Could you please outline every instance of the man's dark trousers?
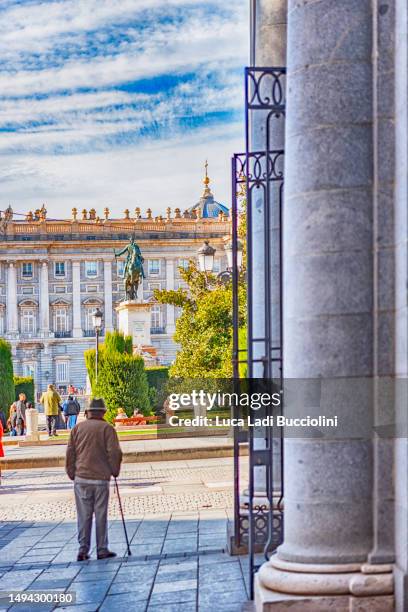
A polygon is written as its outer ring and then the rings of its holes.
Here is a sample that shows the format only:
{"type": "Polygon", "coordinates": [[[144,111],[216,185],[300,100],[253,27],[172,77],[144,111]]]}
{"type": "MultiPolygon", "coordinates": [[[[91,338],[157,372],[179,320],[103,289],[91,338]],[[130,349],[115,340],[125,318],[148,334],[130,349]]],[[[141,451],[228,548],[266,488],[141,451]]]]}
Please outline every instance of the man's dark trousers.
{"type": "Polygon", "coordinates": [[[48,434],[51,435],[55,435],[56,433],[57,415],[47,415],[47,424],[48,434]]]}

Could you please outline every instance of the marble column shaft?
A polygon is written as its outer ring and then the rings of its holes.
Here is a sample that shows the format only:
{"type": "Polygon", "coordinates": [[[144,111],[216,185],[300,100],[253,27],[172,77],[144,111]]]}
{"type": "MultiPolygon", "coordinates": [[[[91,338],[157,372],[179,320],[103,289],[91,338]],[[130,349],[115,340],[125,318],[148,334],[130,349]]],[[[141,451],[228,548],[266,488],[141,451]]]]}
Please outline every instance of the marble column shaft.
{"type": "Polygon", "coordinates": [[[104,261],[104,323],[105,331],[113,331],[113,316],[112,293],[112,265],[111,261],[104,261]]]}
{"type": "Polygon", "coordinates": [[[9,262],[7,270],[7,294],[6,298],[7,300],[6,304],[7,324],[7,333],[14,334],[18,332],[18,323],[17,300],[17,270],[14,262],[9,262]]]}
{"type": "Polygon", "coordinates": [[[40,263],[40,301],[40,330],[43,334],[48,335],[50,331],[49,301],[49,289],[48,266],[48,262],[44,261],[40,263]]]}
{"type": "MultiPolygon", "coordinates": [[[[373,271],[372,267],[373,227],[372,42],[372,3],[368,0],[303,0],[289,0],[288,21],[288,69],[285,170],[284,241],[284,374],[287,379],[333,379],[371,376],[373,372],[373,271]]],[[[331,564],[364,562],[372,546],[372,506],[373,472],[372,441],[367,434],[367,439],[285,439],[285,519],[284,542],[278,551],[279,559],[293,562],[331,564]]],[[[352,420],[356,410],[367,431],[373,408],[369,394],[361,393],[357,409],[354,401],[341,403],[341,398],[328,394],[320,407],[321,414],[340,413],[344,423],[352,420]]]]}
{"type": "MultiPolygon", "coordinates": [[[[280,345],[280,307],[279,264],[279,233],[278,184],[270,182],[270,201],[266,202],[263,188],[253,188],[250,195],[252,219],[252,298],[253,302],[252,331],[253,338],[265,338],[265,306],[267,298],[271,305],[271,333],[270,344],[275,347],[280,345]],[[270,235],[271,255],[271,266],[268,270],[265,263],[264,233],[265,229],[265,206],[269,206],[271,221],[270,235]],[[265,297],[265,273],[270,275],[271,296],[265,297]]],[[[254,65],[261,67],[279,67],[286,66],[286,38],[287,0],[257,0],[255,11],[255,50],[254,65]]],[[[268,111],[255,110],[250,117],[251,125],[251,135],[250,150],[255,151],[277,150],[284,148],[284,116],[270,119],[271,132],[267,143],[267,121],[268,111]]],[[[256,467],[254,477],[254,484],[256,495],[264,497],[266,489],[266,472],[264,467],[256,467]]],[[[274,443],[274,488],[280,488],[280,452],[278,439],[274,443]]],[[[259,426],[254,433],[254,448],[260,450],[265,448],[265,430],[259,426]]],[[[258,359],[264,357],[267,349],[263,342],[254,342],[252,346],[253,358],[258,359]]],[[[262,378],[264,374],[262,362],[253,363],[253,378],[262,378]]],[[[275,377],[280,377],[280,369],[277,363],[273,363],[271,374],[275,377]]],[[[273,352],[273,357],[277,357],[277,352],[273,352]]]]}
{"type": "Polygon", "coordinates": [[[81,263],[78,261],[73,261],[72,264],[73,297],[73,337],[82,337],[81,309],[81,284],[80,269],[81,263]]]}
{"type": "MultiPolygon", "coordinates": [[[[174,284],[175,264],[173,259],[166,259],[166,290],[174,290],[174,284]]],[[[174,334],[175,330],[175,309],[173,305],[168,304],[166,307],[166,332],[169,334],[174,334]]]]}

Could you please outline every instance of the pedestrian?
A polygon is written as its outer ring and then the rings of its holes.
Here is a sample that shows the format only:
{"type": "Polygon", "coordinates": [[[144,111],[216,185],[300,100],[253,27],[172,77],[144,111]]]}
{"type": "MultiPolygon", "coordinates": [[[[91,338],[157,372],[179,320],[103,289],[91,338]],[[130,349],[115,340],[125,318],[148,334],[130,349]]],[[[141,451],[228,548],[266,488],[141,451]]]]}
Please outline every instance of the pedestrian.
{"type": "Polygon", "coordinates": [[[48,435],[51,436],[57,436],[56,430],[57,422],[59,415],[60,405],[61,399],[59,394],[55,390],[54,385],[50,384],[49,383],[47,391],[42,394],[40,401],[44,406],[44,411],[46,416],[48,435]]]}
{"type": "Polygon", "coordinates": [[[9,415],[9,419],[7,421],[7,426],[10,432],[10,435],[14,437],[14,436],[18,435],[17,434],[15,427],[16,421],[16,412],[15,401],[10,407],[9,415]]]}
{"type": "Polygon", "coordinates": [[[65,419],[67,425],[67,429],[71,430],[75,426],[77,421],[77,417],[80,411],[79,403],[74,399],[72,395],[69,395],[67,400],[64,401],[62,408],[65,419]]]}
{"type": "Polygon", "coordinates": [[[16,432],[16,435],[19,436],[24,434],[25,424],[26,397],[26,396],[23,392],[19,394],[19,399],[13,404],[14,408],[13,414],[12,425],[16,432]]]}
{"type": "Polygon", "coordinates": [[[114,558],[116,554],[108,549],[108,515],[109,487],[111,476],[115,477],[119,475],[122,458],[122,453],[116,431],[104,418],[106,408],[103,399],[94,398],[85,412],[86,420],[79,423],[72,429],[67,447],[66,458],[66,471],[70,479],[74,481],[74,489],[77,512],[78,536],[79,548],[77,560],[82,561],[89,559],[93,515],[95,515],[97,554],[98,559],[114,558]]]}

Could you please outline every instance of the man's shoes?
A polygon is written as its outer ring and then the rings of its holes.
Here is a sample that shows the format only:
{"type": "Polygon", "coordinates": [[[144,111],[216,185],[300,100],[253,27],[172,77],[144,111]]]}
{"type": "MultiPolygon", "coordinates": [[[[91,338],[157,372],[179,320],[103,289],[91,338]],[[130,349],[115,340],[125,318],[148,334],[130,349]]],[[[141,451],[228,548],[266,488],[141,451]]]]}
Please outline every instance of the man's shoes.
{"type": "Polygon", "coordinates": [[[97,559],[100,560],[104,559],[113,558],[117,556],[118,555],[114,552],[110,551],[106,551],[97,555],[97,559]]]}
{"type": "Polygon", "coordinates": [[[77,556],[77,560],[78,562],[85,561],[90,559],[90,557],[87,553],[83,553],[79,552],[77,556]]]}

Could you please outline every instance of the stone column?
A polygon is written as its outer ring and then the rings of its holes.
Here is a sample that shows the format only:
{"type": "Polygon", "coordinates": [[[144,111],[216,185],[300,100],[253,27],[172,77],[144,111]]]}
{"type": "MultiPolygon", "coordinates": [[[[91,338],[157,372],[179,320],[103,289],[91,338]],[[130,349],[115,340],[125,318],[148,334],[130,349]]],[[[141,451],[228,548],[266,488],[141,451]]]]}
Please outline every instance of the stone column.
{"type": "Polygon", "coordinates": [[[104,325],[105,331],[113,331],[113,317],[112,294],[112,265],[111,261],[104,261],[104,325]]]}
{"type": "Polygon", "coordinates": [[[7,335],[14,336],[18,334],[18,319],[17,296],[17,274],[15,262],[8,262],[7,277],[7,295],[6,299],[7,321],[7,335]]]}
{"type": "Polygon", "coordinates": [[[50,333],[49,299],[49,289],[48,266],[48,261],[40,261],[40,282],[39,286],[40,290],[40,331],[41,335],[47,337],[50,333]]]}
{"type": "Polygon", "coordinates": [[[395,361],[397,382],[396,397],[396,421],[406,433],[395,439],[395,470],[394,474],[395,490],[395,550],[396,556],[394,569],[396,602],[396,612],[405,612],[408,608],[408,443],[407,390],[408,368],[408,297],[407,292],[408,270],[408,213],[407,209],[408,193],[408,63],[408,6],[404,0],[397,0],[395,21],[396,27],[396,40],[395,67],[396,77],[395,100],[396,139],[395,160],[395,257],[396,261],[395,322],[395,361]]]}
{"type": "Polygon", "coordinates": [[[393,609],[391,566],[374,566],[366,563],[373,544],[373,454],[371,432],[373,405],[371,394],[365,389],[358,395],[340,396],[339,380],[373,376],[373,213],[372,6],[371,0],[302,0],[288,0],[288,68],[286,130],[284,229],[284,373],[286,379],[319,379],[322,390],[319,413],[325,415],[341,414],[340,428],[336,435],[316,437],[285,437],[284,543],[270,562],[263,565],[257,577],[256,598],[258,610],[344,611],[362,609],[361,596],[367,609],[389,611],[393,609]],[[352,440],[349,426],[352,422],[363,434],[352,440]]]}
{"type": "MultiPolygon", "coordinates": [[[[278,256],[279,258],[279,212],[278,208],[279,184],[270,182],[270,201],[266,204],[264,189],[253,188],[251,192],[252,232],[252,272],[253,276],[252,295],[253,307],[252,326],[254,338],[265,338],[265,273],[270,274],[271,286],[271,294],[268,298],[271,302],[271,346],[280,346],[280,315],[279,306],[280,298],[278,256]],[[264,231],[265,205],[269,205],[271,218],[270,241],[272,251],[271,266],[267,271],[265,265],[264,231]]],[[[285,67],[286,61],[287,0],[257,0],[255,11],[255,40],[253,64],[259,67],[285,67]]],[[[251,117],[251,140],[250,147],[252,151],[280,150],[284,148],[284,116],[272,117],[269,122],[271,129],[267,143],[267,119],[269,111],[255,110],[251,117]]],[[[256,467],[254,473],[255,505],[264,505],[268,503],[266,496],[266,471],[264,467],[256,467]]],[[[276,438],[274,442],[274,490],[280,490],[280,451],[279,442],[276,438]]],[[[254,450],[261,450],[265,448],[265,428],[259,427],[254,430],[254,450]]],[[[253,342],[253,359],[259,359],[265,356],[265,347],[263,342],[253,342]]],[[[263,378],[263,364],[259,362],[253,364],[253,378],[263,378]]],[[[272,366],[272,376],[279,378],[281,371],[275,362],[272,366]]],[[[248,505],[248,498],[245,491],[242,501],[244,505],[248,505]]],[[[274,351],[273,358],[278,355],[274,351]]]]}
{"type": "Polygon", "coordinates": [[[72,272],[73,294],[73,337],[79,338],[83,335],[82,331],[81,316],[81,288],[80,265],[80,261],[72,261],[72,272]]]}
{"type": "MultiPolygon", "coordinates": [[[[174,260],[170,259],[166,259],[166,290],[174,290],[175,270],[174,260]]],[[[167,304],[166,307],[166,332],[172,336],[175,332],[175,306],[167,304]]]]}

